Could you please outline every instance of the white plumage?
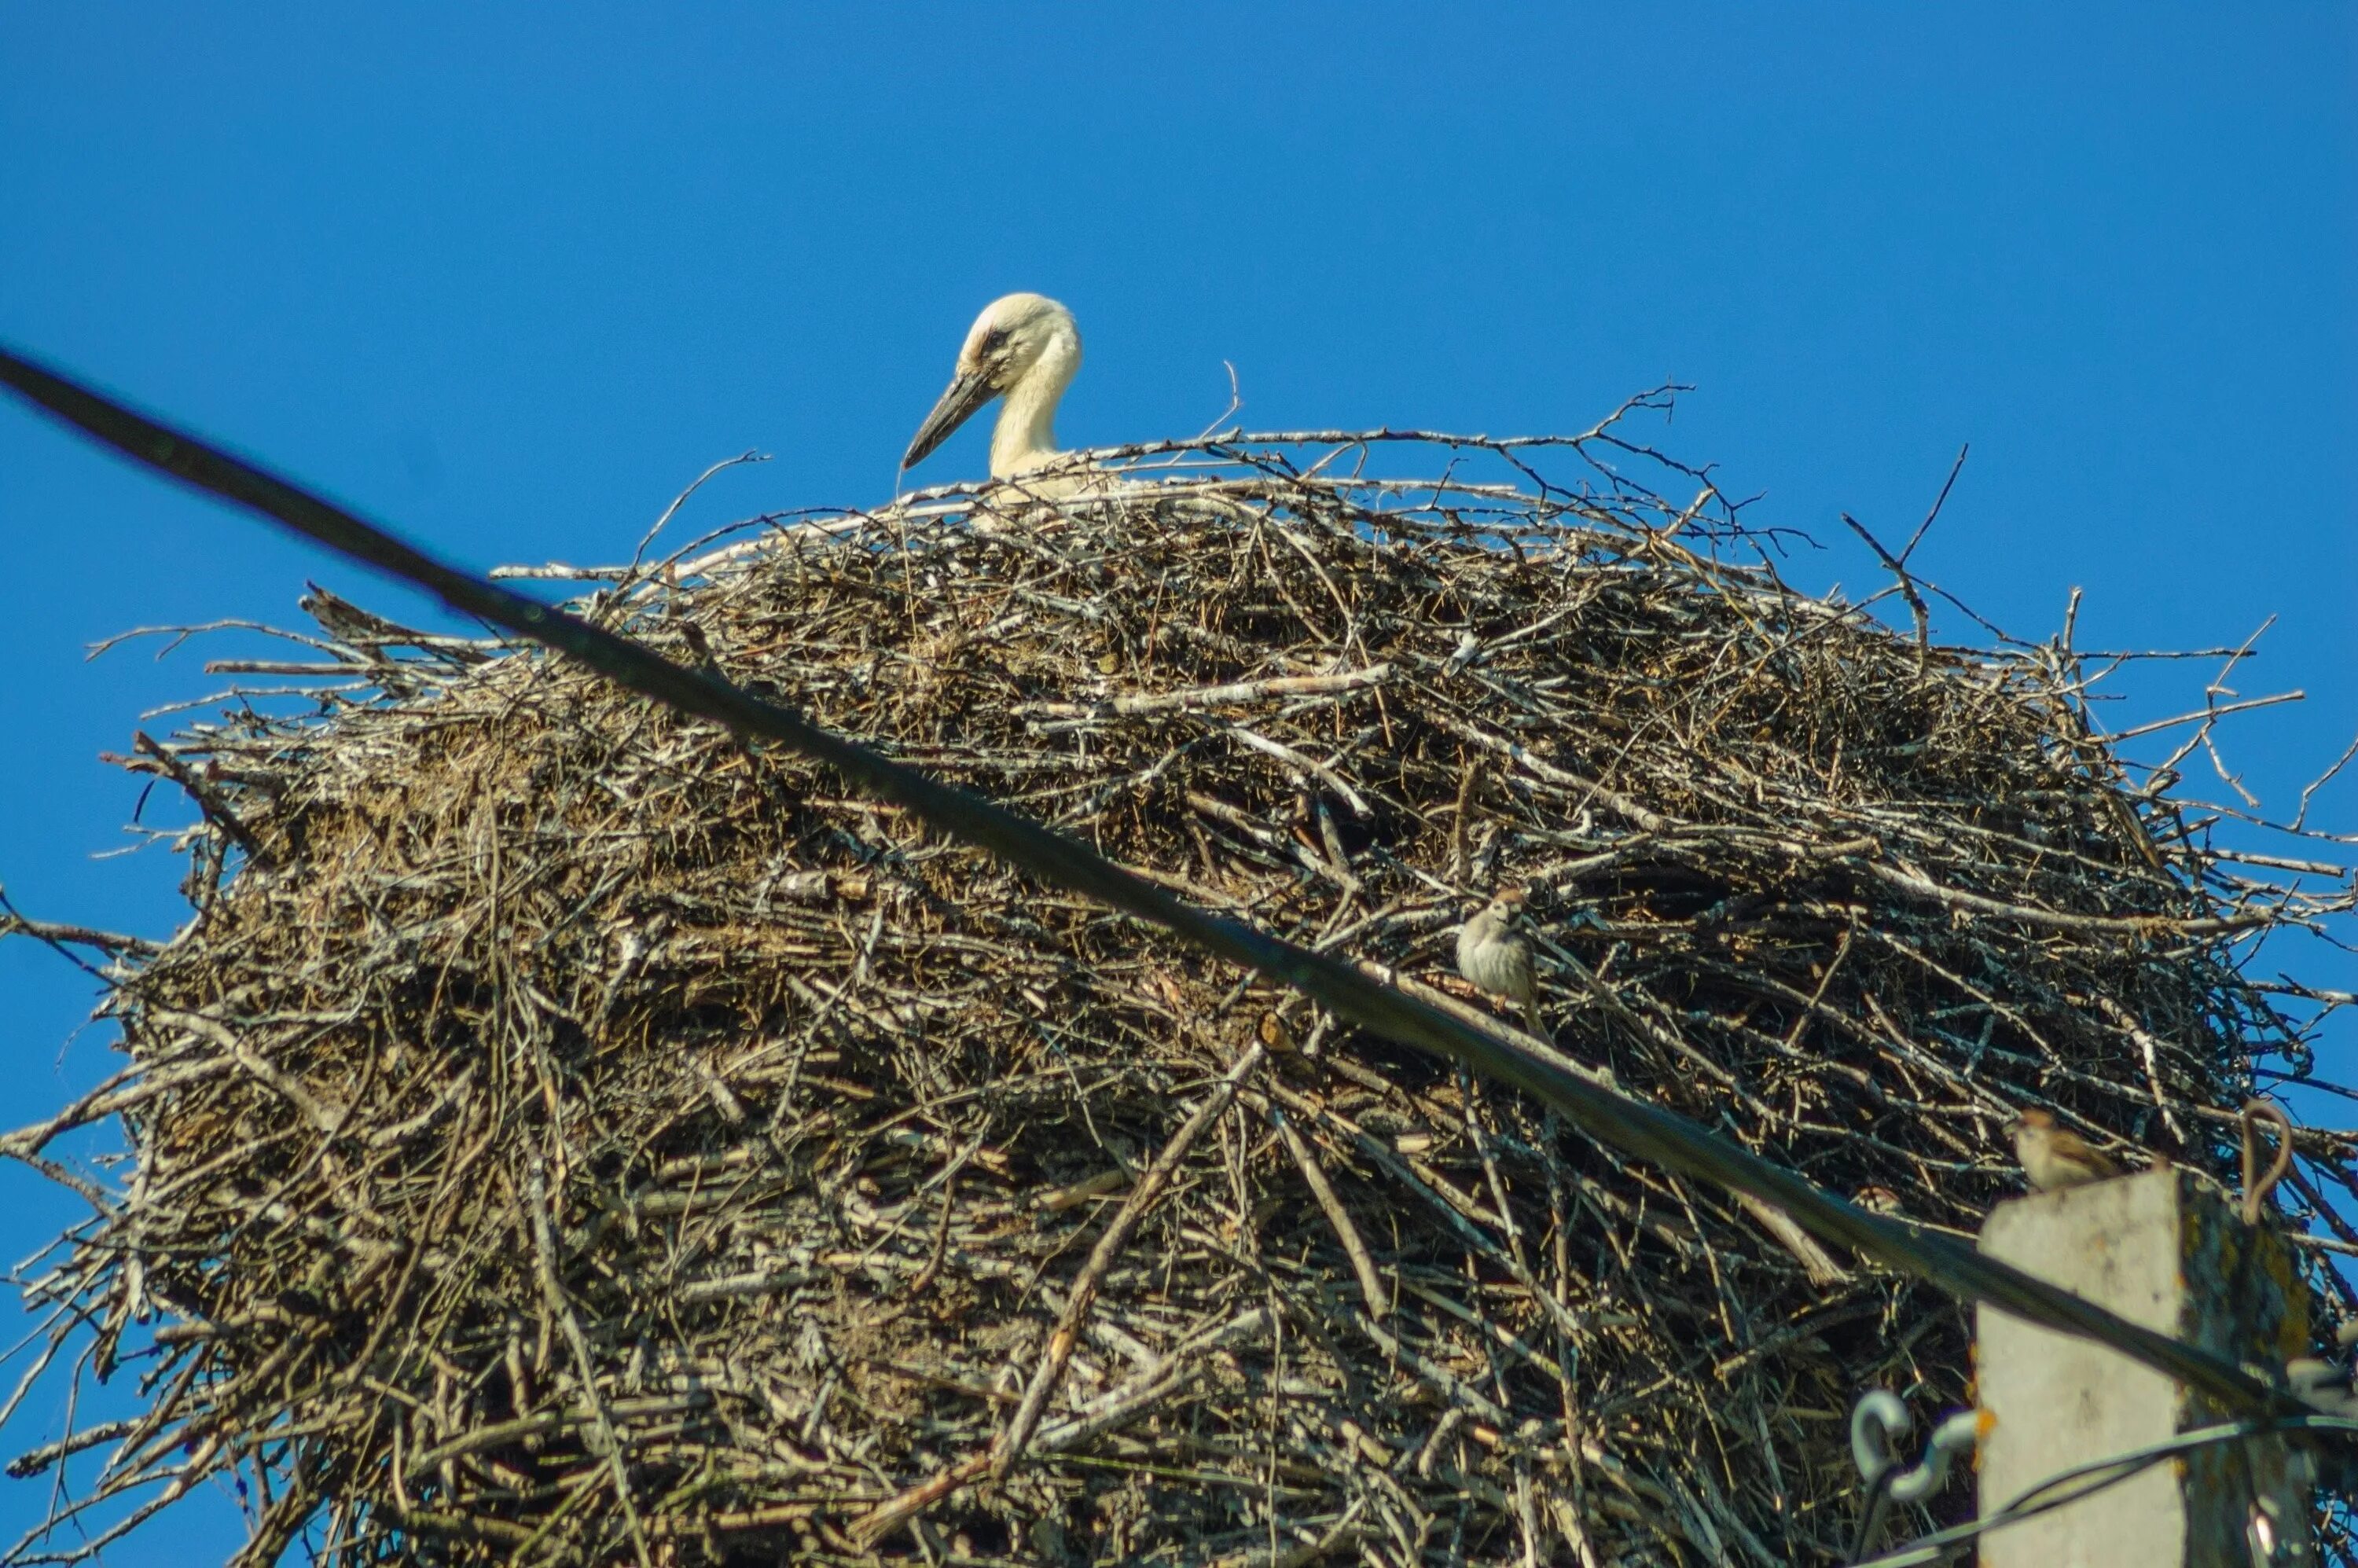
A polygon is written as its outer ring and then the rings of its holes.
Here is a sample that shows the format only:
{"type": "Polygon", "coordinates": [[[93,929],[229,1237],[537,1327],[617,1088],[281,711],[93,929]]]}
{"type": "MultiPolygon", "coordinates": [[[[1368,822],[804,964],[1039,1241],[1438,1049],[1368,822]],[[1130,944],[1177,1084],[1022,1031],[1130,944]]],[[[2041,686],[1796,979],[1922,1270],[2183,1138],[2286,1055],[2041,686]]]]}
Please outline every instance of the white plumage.
{"type": "Polygon", "coordinates": [[[952,381],[921,425],[901,463],[903,470],[916,465],[992,398],[1003,399],[990,444],[990,473],[995,480],[1017,480],[1055,463],[1064,455],[1056,449],[1054,420],[1059,402],[1081,362],[1081,341],[1072,312],[1056,301],[1033,293],[1013,293],[991,302],[975,320],[958,354],[952,381]]]}

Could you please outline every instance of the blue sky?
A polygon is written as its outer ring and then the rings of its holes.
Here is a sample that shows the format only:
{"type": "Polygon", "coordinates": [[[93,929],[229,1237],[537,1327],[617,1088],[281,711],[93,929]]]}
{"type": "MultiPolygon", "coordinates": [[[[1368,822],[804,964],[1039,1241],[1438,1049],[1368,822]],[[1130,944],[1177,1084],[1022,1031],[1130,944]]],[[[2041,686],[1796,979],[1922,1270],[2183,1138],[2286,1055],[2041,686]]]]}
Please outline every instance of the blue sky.
{"type": "MultiPolygon", "coordinates": [[[[461,561],[620,558],[688,478],[749,447],[774,460],[715,480],[676,528],[797,504],[875,503],[979,305],[1014,287],[1054,293],[1077,311],[1088,353],[1058,428],[1069,445],[1191,434],[1221,413],[1234,364],[1249,425],[1566,431],[1665,378],[1694,384],[1662,441],[1825,547],[1791,563],[1797,582],[1877,586],[1837,511],[1904,537],[1966,440],[1974,453],[1918,564],[2017,635],[2047,635],[2078,585],[2082,646],[2232,644],[2277,617],[2237,688],[2310,694],[2231,731],[2230,759],[2279,808],[2358,731],[2358,12],[2336,4],[1414,7],[1411,5],[686,7],[0,6],[0,334],[315,481],[461,561]]],[[[0,407],[0,881],[28,913],[165,935],[180,916],[176,864],[156,851],[114,859],[138,789],[95,757],[124,747],[142,710],[212,689],[198,654],[81,660],[85,644],[134,625],[237,617],[289,622],[306,577],[400,611],[402,597],[0,407]]],[[[88,982],[30,944],[0,944],[0,1046],[22,1122],[107,1068],[88,982]]],[[[224,1501],[108,1555],[122,1564],[218,1559],[235,1530],[224,1501]]],[[[13,1166],[0,1171],[0,1242],[21,1253],[71,1210],[13,1166]]],[[[2121,725],[2199,703],[2202,672],[2180,665],[2123,704],[2121,725]]],[[[924,477],[980,470],[979,432],[955,438],[924,477]]],[[[0,1532],[31,1515],[39,1487],[0,1481],[0,1532]]],[[[2358,832],[2356,780],[2320,798],[2330,826],[2358,832]]],[[[2347,1032],[2320,1065],[2358,1077],[2347,1032]]]]}

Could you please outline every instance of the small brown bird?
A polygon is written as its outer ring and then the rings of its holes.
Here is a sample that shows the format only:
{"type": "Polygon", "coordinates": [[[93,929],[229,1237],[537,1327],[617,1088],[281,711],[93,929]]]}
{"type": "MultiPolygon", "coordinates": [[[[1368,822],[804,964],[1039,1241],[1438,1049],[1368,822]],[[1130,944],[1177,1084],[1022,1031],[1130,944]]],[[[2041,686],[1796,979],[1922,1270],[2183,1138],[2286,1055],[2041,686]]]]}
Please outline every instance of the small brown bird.
{"type": "Polygon", "coordinates": [[[1536,1006],[1537,986],[1531,946],[1513,927],[1528,895],[1520,888],[1500,889],[1482,910],[1464,924],[1456,940],[1456,963],[1461,975],[1481,989],[1520,1003],[1527,1029],[1534,1035],[1541,1034],[1536,1006]]]}
{"type": "Polygon", "coordinates": [[[1895,1216],[1904,1212],[1903,1203],[1898,1195],[1887,1187],[1879,1185],[1869,1185],[1859,1189],[1852,1195],[1851,1202],[1856,1206],[1879,1215],[1895,1216]]]}
{"type": "Polygon", "coordinates": [[[2043,1193],[2065,1189],[2122,1175],[2120,1165],[2071,1131],[2058,1126],[2051,1112],[2032,1108],[2022,1111],[2010,1127],[2017,1154],[2033,1192],[2043,1193]]]}

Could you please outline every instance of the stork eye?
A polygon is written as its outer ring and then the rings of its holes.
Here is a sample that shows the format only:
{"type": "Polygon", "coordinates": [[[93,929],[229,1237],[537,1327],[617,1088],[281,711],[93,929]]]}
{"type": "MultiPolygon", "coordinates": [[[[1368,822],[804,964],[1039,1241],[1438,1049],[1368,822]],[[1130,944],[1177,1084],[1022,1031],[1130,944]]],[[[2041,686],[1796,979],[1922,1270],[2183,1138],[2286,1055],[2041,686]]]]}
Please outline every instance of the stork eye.
{"type": "Polygon", "coordinates": [[[1005,355],[1009,345],[1009,333],[1004,328],[992,330],[986,334],[980,345],[979,355],[986,359],[995,359],[1005,355]]]}

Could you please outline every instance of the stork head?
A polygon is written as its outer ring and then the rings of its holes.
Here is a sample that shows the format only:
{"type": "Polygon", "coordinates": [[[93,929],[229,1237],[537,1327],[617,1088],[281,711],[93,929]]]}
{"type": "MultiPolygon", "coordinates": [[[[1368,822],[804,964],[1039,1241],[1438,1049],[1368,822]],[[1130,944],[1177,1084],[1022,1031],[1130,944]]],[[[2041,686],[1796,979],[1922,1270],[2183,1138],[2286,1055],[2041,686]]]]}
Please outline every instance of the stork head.
{"type": "Polygon", "coordinates": [[[1047,437],[1055,402],[1079,364],[1082,346],[1072,312],[1056,301],[1033,293],[1013,293],[991,302],[974,321],[958,355],[952,381],[921,425],[900,465],[905,470],[925,459],[977,411],[994,397],[1025,393],[1026,413],[1043,437],[1047,437]]]}

